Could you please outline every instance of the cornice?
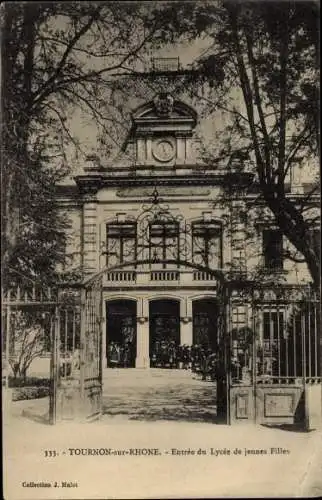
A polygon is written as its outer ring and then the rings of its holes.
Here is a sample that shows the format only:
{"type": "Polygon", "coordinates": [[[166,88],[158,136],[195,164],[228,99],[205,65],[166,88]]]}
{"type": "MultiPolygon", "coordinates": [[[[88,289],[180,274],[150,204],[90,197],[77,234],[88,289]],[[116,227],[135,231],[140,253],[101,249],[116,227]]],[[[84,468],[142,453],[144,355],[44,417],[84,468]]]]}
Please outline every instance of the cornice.
{"type": "MultiPolygon", "coordinates": [[[[105,171],[104,173],[98,172],[88,173],[74,177],[75,186],[57,186],[57,196],[62,204],[68,204],[72,203],[76,207],[81,203],[81,199],[90,197],[95,199],[98,191],[103,188],[130,188],[155,187],[155,185],[167,187],[180,187],[184,186],[195,187],[223,187],[235,185],[237,199],[242,195],[251,202],[253,198],[258,196],[259,188],[255,183],[251,184],[252,173],[239,172],[235,174],[222,172],[211,173],[199,172],[188,174],[175,174],[175,173],[163,175],[134,175],[133,172],[127,171],[127,175],[112,175],[105,171]]],[[[320,194],[313,194],[307,202],[307,205],[314,207],[318,206],[320,202],[320,194]]],[[[305,194],[295,194],[290,192],[285,196],[296,203],[305,197],[305,194]]],[[[256,206],[266,206],[265,201],[256,199],[256,206]]]]}
{"type": "Polygon", "coordinates": [[[222,186],[234,184],[247,187],[251,180],[254,174],[244,173],[229,174],[221,173],[212,174],[200,173],[183,174],[147,175],[109,176],[98,174],[76,176],[74,179],[81,193],[91,193],[93,194],[102,188],[115,187],[130,187],[153,186],[156,184],[159,186],[222,186]]]}

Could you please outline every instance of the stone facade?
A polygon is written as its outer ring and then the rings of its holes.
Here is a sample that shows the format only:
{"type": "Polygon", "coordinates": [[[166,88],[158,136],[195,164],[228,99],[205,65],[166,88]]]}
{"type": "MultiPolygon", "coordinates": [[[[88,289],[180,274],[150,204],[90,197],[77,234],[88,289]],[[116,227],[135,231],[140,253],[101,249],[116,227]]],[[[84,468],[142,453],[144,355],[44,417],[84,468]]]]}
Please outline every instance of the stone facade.
{"type": "MultiPolygon", "coordinates": [[[[69,256],[68,269],[80,268],[89,275],[104,269],[104,300],[108,306],[103,308],[103,357],[107,352],[108,334],[106,313],[110,301],[133,301],[136,305],[136,344],[135,367],[150,367],[151,319],[149,315],[151,301],[171,300],[179,302],[180,344],[191,345],[194,341],[194,303],[204,300],[220,303],[220,276],[233,268],[248,274],[263,267],[263,227],[270,226],[270,214],[255,204],[249,205],[250,198],[237,193],[229,202],[224,202],[223,197],[227,185],[233,183],[242,185],[252,174],[237,164],[233,170],[206,165],[198,158],[194,132],[198,119],[197,113],[188,105],[165,94],[133,111],[133,124],[128,140],[135,152],[135,162],[129,167],[104,168],[94,157],[90,158],[84,172],[75,177],[73,185],[61,189],[60,199],[62,208],[68,212],[71,220],[70,238],[66,252],[69,256]],[[167,233],[171,224],[177,224],[178,233],[167,233]],[[155,224],[155,244],[151,244],[153,233],[151,224],[155,224]],[[120,237],[119,226],[125,231],[120,237]],[[258,210],[263,215],[259,219],[258,210]]],[[[285,261],[282,269],[273,270],[277,283],[294,284],[309,283],[309,275],[305,265],[285,261]]],[[[248,318],[248,305],[239,306],[239,315],[248,318]]]]}

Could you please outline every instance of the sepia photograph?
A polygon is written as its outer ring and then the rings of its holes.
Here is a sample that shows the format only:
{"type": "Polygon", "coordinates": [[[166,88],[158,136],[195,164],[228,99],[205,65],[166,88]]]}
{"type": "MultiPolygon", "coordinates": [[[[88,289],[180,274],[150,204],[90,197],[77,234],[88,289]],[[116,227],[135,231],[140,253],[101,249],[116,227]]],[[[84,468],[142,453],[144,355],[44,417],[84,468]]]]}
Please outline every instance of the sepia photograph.
{"type": "Polygon", "coordinates": [[[4,500],[322,497],[321,257],[320,122],[320,2],[309,0],[182,0],[134,1],[8,1],[1,4],[1,288],[3,495],[4,500]]]}

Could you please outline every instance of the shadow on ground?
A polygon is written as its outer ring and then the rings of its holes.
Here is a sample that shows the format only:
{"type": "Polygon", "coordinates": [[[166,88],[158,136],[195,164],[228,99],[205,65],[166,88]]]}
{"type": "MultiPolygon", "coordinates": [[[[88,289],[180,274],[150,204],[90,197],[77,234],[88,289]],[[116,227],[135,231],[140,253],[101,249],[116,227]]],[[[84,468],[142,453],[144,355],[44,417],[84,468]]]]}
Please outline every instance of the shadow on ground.
{"type": "Polygon", "coordinates": [[[32,411],[29,411],[27,410],[22,412],[22,417],[23,417],[36,423],[38,423],[46,425],[51,425],[51,421],[50,421],[48,413],[44,415],[39,415],[32,411]]]}
{"type": "Polygon", "coordinates": [[[128,378],[124,372],[120,374],[122,380],[122,384],[114,377],[107,379],[104,385],[103,414],[110,417],[121,417],[130,420],[137,420],[154,421],[161,420],[199,422],[214,422],[216,418],[215,384],[193,379],[187,375],[173,372],[168,373],[164,372],[160,378],[157,373],[142,379],[141,377],[136,380],[128,378]]]}
{"type": "Polygon", "coordinates": [[[308,433],[313,431],[309,429],[306,429],[303,423],[297,423],[295,424],[275,424],[277,425],[271,424],[261,424],[262,426],[263,427],[285,431],[301,433],[308,433]]]}

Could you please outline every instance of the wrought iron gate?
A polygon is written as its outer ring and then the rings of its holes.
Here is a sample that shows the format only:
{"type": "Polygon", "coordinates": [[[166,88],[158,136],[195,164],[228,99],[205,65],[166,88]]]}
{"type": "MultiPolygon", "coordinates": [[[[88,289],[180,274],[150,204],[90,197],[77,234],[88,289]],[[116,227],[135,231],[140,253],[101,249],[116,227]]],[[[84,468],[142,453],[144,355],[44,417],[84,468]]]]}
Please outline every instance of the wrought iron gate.
{"type": "Polygon", "coordinates": [[[61,287],[58,292],[58,304],[56,310],[54,342],[52,353],[51,375],[52,383],[50,411],[52,424],[58,421],[78,419],[88,421],[96,419],[101,415],[102,397],[102,330],[101,326],[102,312],[102,277],[100,275],[84,284],[61,287]]]}
{"type": "Polygon", "coordinates": [[[101,415],[102,397],[102,330],[101,326],[102,310],[102,276],[98,276],[95,280],[85,287],[82,291],[81,330],[80,355],[80,367],[81,395],[84,406],[83,410],[88,421],[97,418],[101,415]]]}
{"type": "Polygon", "coordinates": [[[320,344],[320,313],[318,297],[309,290],[284,287],[279,290],[266,288],[245,293],[237,293],[231,297],[227,308],[228,330],[227,341],[224,346],[226,367],[228,375],[227,382],[227,423],[235,424],[249,422],[272,425],[291,424],[302,424],[307,420],[311,421],[306,423],[311,427],[321,425],[321,367],[320,344]]]}

